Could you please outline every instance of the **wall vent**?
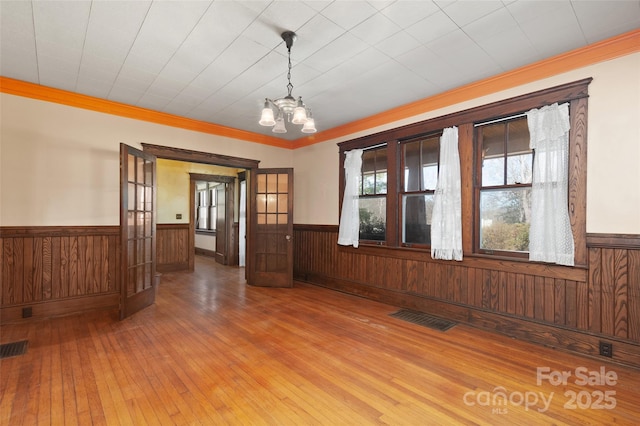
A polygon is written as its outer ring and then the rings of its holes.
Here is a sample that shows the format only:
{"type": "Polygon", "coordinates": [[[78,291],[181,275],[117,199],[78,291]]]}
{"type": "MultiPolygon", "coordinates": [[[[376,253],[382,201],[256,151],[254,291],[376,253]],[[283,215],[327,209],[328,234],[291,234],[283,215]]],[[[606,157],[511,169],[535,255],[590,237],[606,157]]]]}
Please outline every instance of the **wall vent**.
{"type": "Polygon", "coordinates": [[[440,331],[445,331],[456,325],[456,323],[451,321],[440,318],[421,312],[405,309],[401,309],[396,312],[390,314],[390,316],[409,322],[419,325],[425,326],[440,331]]]}
{"type": "Polygon", "coordinates": [[[8,358],[10,357],[22,355],[26,353],[28,343],[27,339],[22,341],[8,343],[0,345],[0,359],[8,358]]]}

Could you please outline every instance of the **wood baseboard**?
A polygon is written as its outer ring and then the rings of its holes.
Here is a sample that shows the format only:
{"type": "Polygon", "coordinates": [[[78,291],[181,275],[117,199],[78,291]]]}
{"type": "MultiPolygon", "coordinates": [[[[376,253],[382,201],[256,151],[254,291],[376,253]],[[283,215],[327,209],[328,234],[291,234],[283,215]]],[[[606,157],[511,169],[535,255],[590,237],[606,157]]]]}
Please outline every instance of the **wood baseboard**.
{"type": "Polygon", "coordinates": [[[88,311],[119,309],[120,293],[110,293],[90,296],[86,296],[46,302],[31,303],[0,308],[0,323],[47,318],[68,315],[88,311]],[[23,314],[24,310],[30,310],[31,316],[27,318],[23,318],[23,314]]]}
{"type": "Polygon", "coordinates": [[[171,272],[184,271],[189,270],[189,263],[187,262],[178,262],[174,263],[157,264],[156,269],[157,272],[162,273],[171,272]]]}
{"type": "Polygon", "coordinates": [[[216,258],[216,254],[215,251],[196,247],[195,250],[195,254],[204,256],[216,258]]]}
{"type": "Polygon", "coordinates": [[[467,324],[485,330],[496,332],[514,338],[563,351],[612,362],[631,367],[640,369],[640,345],[619,339],[545,324],[478,309],[403,292],[374,287],[356,282],[337,279],[317,274],[307,274],[294,275],[295,280],[304,282],[400,307],[414,309],[447,319],[467,324]],[[600,342],[612,344],[612,357],[604,357],[600,355],[600,342]]]}

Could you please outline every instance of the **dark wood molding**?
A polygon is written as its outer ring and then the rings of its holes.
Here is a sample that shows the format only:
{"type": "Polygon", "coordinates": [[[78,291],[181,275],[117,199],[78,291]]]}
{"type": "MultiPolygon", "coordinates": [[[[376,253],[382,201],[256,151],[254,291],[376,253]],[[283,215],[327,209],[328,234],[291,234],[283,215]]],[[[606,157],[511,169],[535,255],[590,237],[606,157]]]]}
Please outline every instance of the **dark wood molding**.
{"type": "Polygon", "coordinates": [[[332,232],[339,232],[339,225],[326,225],[304,224],[293,224],[294,231],[309,231],[332,232]]]}
{"type": "Polygon", "coordinates": [[[593,78],[587,78],[581,80],[510,98],[503,100],[419,122],[350,140],[338,143],[341,153],[350,149],[366,147],[374,144],[396,140],[402,140],[422,135],[448,127],[485,120],[491,117],[497,119],[534,108],[538,108],[556,102],[561,103],[588,97],[588,86],[593,78]]]}
{"type": "Polygon", "coordinates": [[[228,239],[229,241],[229,245],[228,266],[237,266],[239,263],[239,222],[233,222],[230,231],[231,233],[228,239]]]}
{"type": "Polygon", "coordinates": [[[114,319],[116,318],[120,300],[120,291],[116,292],[79,297],[69,298],[62,300],[49,301],[34,303],[28,303],[0,308],[0,323],[12,322],[22,320],[31,320],[47,318],[58,316],[74,314],[87,311],[104,310],[114,310],[114,319]],[[31,308],[31,316],[27,319],[23,319],[22,314],[24,308],[31,308]]]}
{"type": "Polygon", "coordinates": [[[189,223],[164,223],[162,224],[157,224],[156,226],[157,230],[181,229],[189,229],[189,223]]]}
{"type": "Polygon", "coordinates": [[[188,231],[189,235],[188,244],[188,269],[193,272],[195,269],[195,223],[196,219],[195,208],[195,196],[196,184],[195,180],[190,180],[189,193],[189,227],[188,231]]]}
{"type": "Polygon", "coordinates": [[[192,241],[195,237],[191,222],[189,223],[168,223],[156,225],[157,239],[156,249],[157,263],[157,272],[171,272],[191,269],[193,255],[190,250],[191,244],[195,245],[192,241]]]}
{"type": "MultiPolygon", "coordinates": [[[[588,259],[586,237],[587,193],[587,144],[588,100],[586,96],[570,100],[570,115],[569,152],[568,201],[568,210],[574,241],[574,261],[576,265],[586,266],[588,259]]],[[[584,91],[588,90],[585,85],[584,91]]],[[[592,79],[588,79],[588,84],[592,79]]]]}
{"type": "MultiPolygon", "coordinates": [[[[586,281],[587,272],[585,267],[570,267],[552,264],[548,264],[510,258],[487,255],[471,254],[464,253],[463,261],[453,263],[459,266],[514,273],[529,274],[551,278],[566,279],[578,281],[586,281]]],[[[451,265],[452,261],[431,259],[430,250],[402,247],[391,247],[367,245],[360,245],[357,249],[350,246],[337,246],[339,252],[370,256],[374,257],[402,259],[417,261],[427,261],[432,264],[451,265]]]]}
{"type": "Polygon", "coordinates": [[[0,239],[0,278],[2,282],[0,289],[0,306],[4,308],[42,303],[51,303],[84,297],[105,295],[120,291],[120,226],[74,226],[70,227],[48,226],[46,227],[3,227],[0,239]]]}
{"type": "Polygon", "coordinates": [[[115,226],[33,226],[8,226],[0,227],[0,238],[38,237],[46,236],[51,237],[79,236],[100,235],[120,235],[120,228],[118,224],[115,226]]]}
{"type": "Polygon", "coordinates": [[[195,254],[214,258],[216,257],[216,252],[212,250],[201,248],[196,247],[195,250],[195,254]]]}
{"type": "Polygon", "coordinates": [[[182,270],[188,270],[190,267],[191,242],[195,237],[192,231],[191,223],[163,224],[158,224],[156,227],[157,241],[156,246],[157,272],[166,272],[182,270]]]}
{"type": "Polygon", "coordinates": [[[197,163],[219,165],[229,167],[245,168],[249,169],[258,167],[259,160],[255,160],[197,151],[165,146],[154,145],[146,143],[142,143],[143,151],[150,154],[154,155],[159,158],[197,163]]]}
{"type": "Polygon", "coordinates": [[[187,261],[183,262],[167,263],[162,264],[158,263],[157,268],[157,272],[162,273],[182,271],[188,270],[189,269],[189,265],[187,261]]]}
{"type": "Polygon", "coordinates": [[[198,181],[213,182],[217,182],[230,183],[235,181],[236,177],[237,176],[217,175],[197,173],[189,173],[191,180],[198,181]]]}
{"type": "Polygon", "coordinates": [[[587,246],[590,248],[616,248],[640,250],[640,234],[615,234],[593,233],[587,233],[587,246]]]}

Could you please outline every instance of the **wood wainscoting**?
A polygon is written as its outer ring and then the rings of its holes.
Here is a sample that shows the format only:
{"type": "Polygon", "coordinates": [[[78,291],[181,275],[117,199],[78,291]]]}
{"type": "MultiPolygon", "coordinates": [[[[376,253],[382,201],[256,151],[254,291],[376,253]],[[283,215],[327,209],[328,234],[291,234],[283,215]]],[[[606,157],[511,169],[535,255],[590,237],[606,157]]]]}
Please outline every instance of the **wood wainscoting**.
{"type": "Polygon", "coordinates": [[[98,309],[117,309],[119,305],[120,226],[88,226],[62,227],[49,226],[45,227],[0,227],[0,321],[10,321],[26,317],[45,317],[98,309]]]}
{"type": "Polygon", "coordinates": [[[156,253],[157,263],[156,268],[159,273],[176,271],[189,270],[191,265],[193,265],[194,248],[194,237],[189,223],[183,224],[156,224],[157,237],[156,242],[156,253]]]}
{"type": "Polygon", "coordinates": [[[612,345],[612,361],[640,368],[640,237],[624,235],[588,235],[588,268],[578,268],[469,255],[461,262],[433,260],[428,252],[418,250],[363,246],[356,248],[337,246],[338,227],[331,225],[295,225],[294,230],[294,279],[303,281],[399,306],[416,309],[485,329],[489,329],[517,338],[589,356],[600,357],[600,342],[612,345]]]}

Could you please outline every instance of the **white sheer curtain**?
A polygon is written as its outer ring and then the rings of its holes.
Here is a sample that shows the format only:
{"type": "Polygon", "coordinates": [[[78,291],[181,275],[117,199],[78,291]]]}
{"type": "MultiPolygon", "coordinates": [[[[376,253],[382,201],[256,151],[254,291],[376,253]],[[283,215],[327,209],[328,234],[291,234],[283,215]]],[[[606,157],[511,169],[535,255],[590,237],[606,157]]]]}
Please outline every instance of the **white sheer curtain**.
{"type": "Polygon", "coordinates": [[[527,112],[527,117],[530,136],[530,146],[535,152],[533,171],[529,244],[529,260],[555,263],[570,266],[574,265],[574,243],[568,211],[568,133],[570,128],[568,104],[557,105],[557,103],[527,112]]]}
{"type": "Polygon", "coordinates": [[[435,259],[455,260],[461,261],[463,257],[462,242],[461,207],[461,188],[460,161],[458,147],[458,127],[445,128],[440,141],[440,167],[434,199],[434,204],[432,216],[431,237],[431,256],[435,259]]]}
{"type": "Polygon", "coordinates": [[[358,184],[361,173],[363,149],[354,149],[345,153],[346,157],[344,162],[345,176],[345,188],[339,227],[338,245],[351,245],[357,248],[359,243],[359,195],[358,184]]]}

